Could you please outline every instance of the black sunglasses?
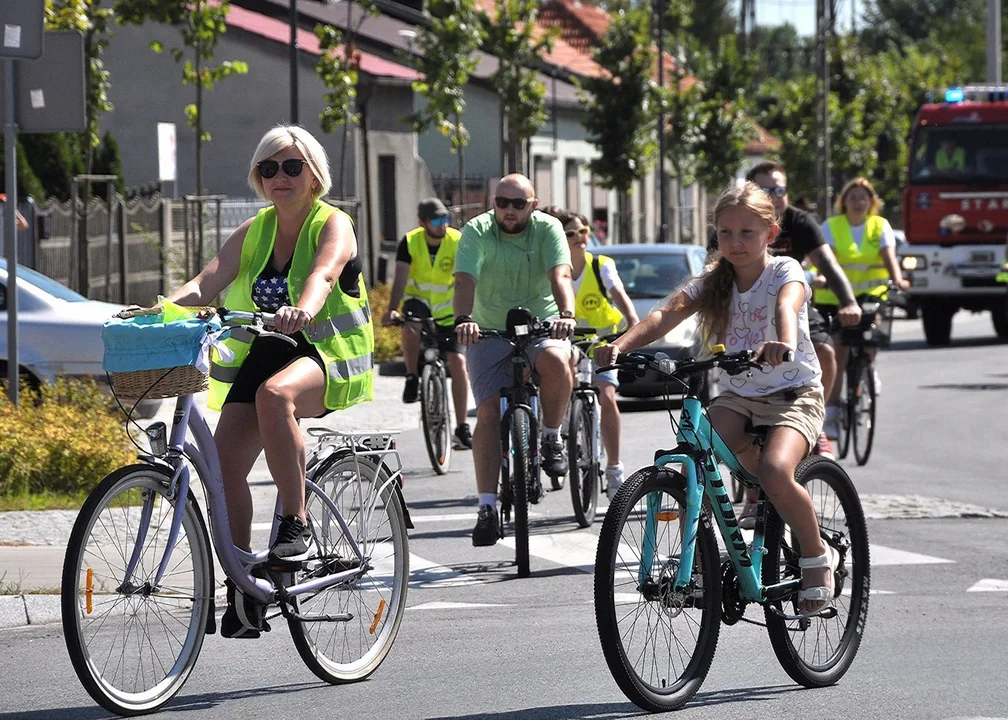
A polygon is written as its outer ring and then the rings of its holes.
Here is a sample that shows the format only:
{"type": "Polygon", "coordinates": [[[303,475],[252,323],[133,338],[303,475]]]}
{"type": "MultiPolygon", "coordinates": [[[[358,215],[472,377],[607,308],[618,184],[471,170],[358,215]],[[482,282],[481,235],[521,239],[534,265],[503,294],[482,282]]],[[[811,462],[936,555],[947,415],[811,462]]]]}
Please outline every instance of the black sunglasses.
{"type": "Polygon", "coordinates": [[[787,186],[779,186],[771,187],[761,186],[761,190],[762,190],[767,194],[779,198],[783,198],[787,193],[787,186]]]}
{"type": "Polygon", "coordinates": [[[308,161],[304,159],[287,159],[280,162],[273,160],[266,160],[260,161],[257,165],[258,171],[261,177],[267,179],[275,177],[282,167],[284,174],[290,177],[297,177],[303,172],[303,167],[308,161]]]}
{"type": "Polygon", "coordinates": [[[510,206],[519,211],[524,209],[528,205],[531,200],[530,198],[511,198],[495,197],[495,201],[496,207],[503,210],[510,206]]]}

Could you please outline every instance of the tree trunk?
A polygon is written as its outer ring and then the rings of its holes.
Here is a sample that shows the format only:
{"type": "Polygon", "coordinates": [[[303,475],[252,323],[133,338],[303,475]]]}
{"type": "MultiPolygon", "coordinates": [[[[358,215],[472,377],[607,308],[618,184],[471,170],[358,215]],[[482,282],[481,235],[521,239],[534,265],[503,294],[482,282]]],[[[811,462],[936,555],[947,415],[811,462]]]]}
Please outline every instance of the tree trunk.
{"type": "Polygon", "coordinates": [[[459,184],[460,192],[459,196],[460,214],[460,220],[463,225],[466,220],[466,178],[465,173],[464,150],[462,142],[460,126],[460,118],[458,114],[455,115],[456,132],[458,143],[457,149],[459,166],[459,184]]]}

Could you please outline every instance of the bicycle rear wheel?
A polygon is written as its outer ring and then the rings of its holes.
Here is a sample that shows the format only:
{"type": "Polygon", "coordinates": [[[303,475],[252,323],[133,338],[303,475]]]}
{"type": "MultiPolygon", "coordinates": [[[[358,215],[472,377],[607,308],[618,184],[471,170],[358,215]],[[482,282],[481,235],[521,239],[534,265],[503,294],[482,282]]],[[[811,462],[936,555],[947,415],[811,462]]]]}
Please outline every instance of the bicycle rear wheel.
{"type": "Polygon", "coordinates": [[[717,645],[721,615],[720,556],[708,513],[701,513],[696,540],[692,581],[685,592],[674,592],[672,585],[682,550],[681,516],[685,508],[685,480],[680,474],[664,468],[647,467],[631,475],[620,488],[603,521],[595,563],[594,594],[597,627],[606,662],[619,687],[632,702],[649,712],[679,709],[696,693],[709,671],[717,645]],[[651,562],[642,571],[649,502],[657,520],[651,562]]]}
{"type": "Polygon", "coordinates": [[[443,367],[427,364],[423,368],[421,380],[421,416],[427,452],[433,468],[438,475],[444,475],[449,469],[452,446],[452,434],[450,408],[446,379],[443,367]]]}
{"type": "MultiPolygon", "coordinates": [[[[809,456],[796,469],[796,480],[810,493],[819,521],[821,534],[840,555],[840,562],[834,576],[836,616],[831,618],[816,617],[800,620],[784,620],[778,613],[797,614],[795,600],[779,601],[765,608],[766,624],[772,646],[783,669],[797,682],[806,687],[820,687],[836,683],[848,670],[859,648],[867,617],[870,586],[869,544],[866,525],[858,494],[845,471],[837,463],[821,456],[809,456]]],[[[762,572],[762,583],[767,586],[800,576],[798,562],[801,552],[797,539],[772,508],[766,524],[766,552],[762,572]]]]}
{"type": "Polygon", "coordinates": [[[177,500],[168,495],[170,476],[159,467],[141,464],[124,467],[105,477],[88,497],[74,523],[62,570],[61,608],[64,637],[74,670],[88,694],[105,709],[124,716],[153,712],[180,690],[195,666],[212,613],[213,586],[211,562],[205,524],[191,493],[183,511],[178,537],[160,584],[153,584],[166,547],[177,500]],[[136,548],[136,562],[127,583],[126,572],[136,548]]]}
{"type": "Polygon", "coordinates": [[[515,549],[517,570],[518,576],[524,578],[530,574],[528,513],[528,484],[532,481],[533,473],[530,451],[531,436],[530,431],[530,417],[523,407],[514,407],[510,419],[510,428],[511,460],[514,519],[515,549]]]}
{"type": "MultiPolygon", "coordinates": [[[[357,580],[331,586],[312,594],[298,596],[292,604],[299,614],[306,616],[349,614],[353,617],[346,621],[306,621],[289,617],[288,626],[299,655],[316,676],[329,683],[338,684],[362,680],[374,672],[390,651],[400,627],[406,604],[409,574],[408,540],[403,510],[384,470],[379,471],[375,482],[375,465],[367,459],[343,452],[330,459],[327,466],[316,475],[315,484],[334,502],[353,534],[354,541],[368,557],[370,569],[357,580]]],[[[310,488],[306,496],[306,509],[318,549],[318,555],[306,563],[295,575],[295,584],[358,566],[356,556],[329,506],[310,488]]]]}
{"type": "Polygon", "coordinates": [[[856,403],[851,414],[854,454],[858,465],[862,466],[867,463],[872,449],[875,430],[876,404],[876,391],[874,377],[873,365],[866,357],[861,363],[857,381],[858,385],[855,393],[856,403]]]}
{"type": "Polygon", "coordinates": [[[570,489],[575,518],[580,527],[587,528],[593,523],[596,512],[599,490],[599,466],[595,458],[594,413],[599,411],[597,405],[583,397],[575,396],[571,402],[567,441],[569,463],[570,489]]]}

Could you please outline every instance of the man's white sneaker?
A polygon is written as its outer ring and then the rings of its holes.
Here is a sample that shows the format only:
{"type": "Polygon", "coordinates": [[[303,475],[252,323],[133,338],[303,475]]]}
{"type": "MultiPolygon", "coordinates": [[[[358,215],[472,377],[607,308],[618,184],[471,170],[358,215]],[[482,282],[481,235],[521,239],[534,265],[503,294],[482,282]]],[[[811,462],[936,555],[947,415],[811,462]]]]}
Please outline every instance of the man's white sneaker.
{"type": "Polygon", "coordinates": [[[605,468],[605,476],[607,488],[606,491],[609,501],[612,502],[616,494],[623,483],[624,479],[623,465],[621,463],[615,466],[609,466],[605,468]]]}
{"type": "Polygon", "coordinates": [[[873,367],[873,375],[875,390],[875,396],[881,396],[882,382],[879,374],[877,368],[873,367]]]}

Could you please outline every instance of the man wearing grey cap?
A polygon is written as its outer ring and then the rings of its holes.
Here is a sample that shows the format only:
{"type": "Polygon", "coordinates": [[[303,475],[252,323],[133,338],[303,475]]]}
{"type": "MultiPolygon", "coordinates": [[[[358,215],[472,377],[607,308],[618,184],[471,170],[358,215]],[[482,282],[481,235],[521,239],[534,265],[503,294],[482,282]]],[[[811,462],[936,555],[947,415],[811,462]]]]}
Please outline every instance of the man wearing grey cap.
{"type": "MultiPolygon", "coordinates": [[[[457,448],[472,448],[472,437],[469,425],[465,422],[468,403],[468,378],[464,356],[455,336],[453,308],[455,257],[461,232],[449,226],[450,212],[438,198],[426,198],[417,205],[420,226],[405,234],[397,247],[396,268],[388,309],[382,319],[383,326],[391,326],[400,315],[398,308],[403,297],[418,300],[428,307],[438,327],[439,346],[450,369],[457,424],[453,445],[457,448]]],[[[402,402],[411,403],[418,401],[419,380],[418,374],[420,337],[416,325],[404,324],[401,329],[402,343],[407,373],[402,402]]]]}

